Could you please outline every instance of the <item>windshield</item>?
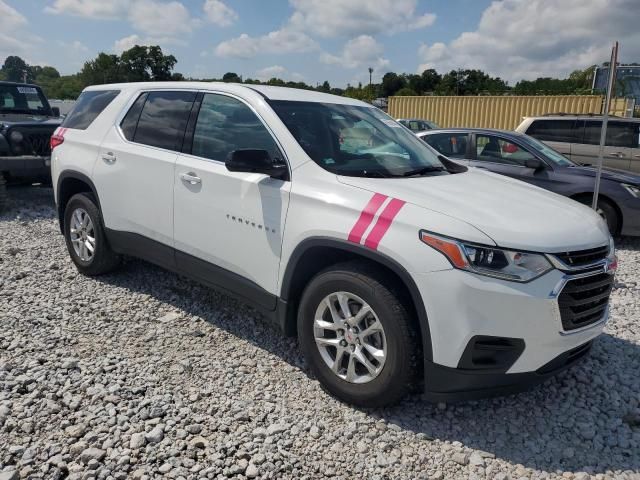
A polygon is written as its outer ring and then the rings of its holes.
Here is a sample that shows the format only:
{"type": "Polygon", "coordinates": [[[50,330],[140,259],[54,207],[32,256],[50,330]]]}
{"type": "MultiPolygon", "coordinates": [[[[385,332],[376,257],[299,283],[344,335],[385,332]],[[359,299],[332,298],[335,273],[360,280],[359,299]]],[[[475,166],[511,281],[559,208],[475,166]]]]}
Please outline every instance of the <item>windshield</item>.
{"type": "Polygon", "coordinates": [[[270,104],[306,153],[319,165],[325,169],[339,175],[356,176],[391,177],[436,174],[447,174],[436,153],[423,142],[393,119],[374,107],[370,107],[312,102],[282,101],[272,101],[270,104]]]}
{"type": "Polygon", "coordinates": [[[26,85],[12,85],[0,84],[0,114],[24,114],[53,116],[49,105],[41,90],[35,87],[26,85]]]}
{"type": "Polygon", "coordinates": [[[552,161],[555,165],[560,166],[575,166],[576,164],[569,160],[569,159],[545,144],[534,138],[526,135],[521,137],[525,142],[535,149],[543,154],[548,160],[552,161]]]}

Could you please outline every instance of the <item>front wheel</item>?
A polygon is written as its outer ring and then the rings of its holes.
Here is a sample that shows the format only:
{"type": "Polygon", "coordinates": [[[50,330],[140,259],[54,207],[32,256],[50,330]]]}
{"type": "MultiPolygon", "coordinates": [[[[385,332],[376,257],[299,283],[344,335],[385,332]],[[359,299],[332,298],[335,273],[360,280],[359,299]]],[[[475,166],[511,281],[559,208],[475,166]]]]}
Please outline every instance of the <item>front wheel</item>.
{"type": "MultiPolygon", "coordinates": [[[[607,225],[611,235],[616,235],[619,233],[621,222],[617,211],[615,207],[612,203],[605,199],[598,198],[598,202],[596,211],[603,219],[607,225]]],[[[590,207],[592,206],[593,200],[592,198],[584,197],[579,199],[580,202],[590,207]]]]}
{"type": "Polygon", "coordinates": [[[2,172],[0,172],[0,213],[7,207],[8,203],[8,194],[6,184],[6,180],[4,177],[2,172]]]}
{"type": "Polygon", "coordinates": [[[378,271],[361,262],[347,262],[330,268],[315,276],[306,288],[301,300],[298,319],[298,333],[301,347],[310,367],[324,388],[338,398],[351,404],[364,407],[380,407],[396,403],[406,395],[414,385],[419,367],[419,348],[416,335],[406,307],[392,284],[383,281],[384,276],[378,271]]]}

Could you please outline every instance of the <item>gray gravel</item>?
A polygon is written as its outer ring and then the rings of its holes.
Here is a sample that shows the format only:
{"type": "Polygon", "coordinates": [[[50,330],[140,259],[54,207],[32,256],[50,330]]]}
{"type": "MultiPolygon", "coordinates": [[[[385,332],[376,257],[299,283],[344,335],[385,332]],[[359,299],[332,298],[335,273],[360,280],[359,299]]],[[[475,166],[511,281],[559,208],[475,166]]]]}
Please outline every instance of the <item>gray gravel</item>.
{"type": "Polygon", "coordinates": [[[588,361],[529,392],[515,396],[451,405],[431,405],[415,394],[395,408],[367,411],[347,407],[326,394],[308,374],[295,340],[282,337],[251,309],[227,297],[143,262],[130,260],[120,272],[93,280],[79,275],[70,262],[55,218],[50,189],[12,190],[13,205],[0,219],[0,480],[20,478],[122,479],[167,478],[333,478],[402,479],[640,478],[640,240],[624,239],[619,244],[620,267],[613,299],[612,319],[588,361]]]}

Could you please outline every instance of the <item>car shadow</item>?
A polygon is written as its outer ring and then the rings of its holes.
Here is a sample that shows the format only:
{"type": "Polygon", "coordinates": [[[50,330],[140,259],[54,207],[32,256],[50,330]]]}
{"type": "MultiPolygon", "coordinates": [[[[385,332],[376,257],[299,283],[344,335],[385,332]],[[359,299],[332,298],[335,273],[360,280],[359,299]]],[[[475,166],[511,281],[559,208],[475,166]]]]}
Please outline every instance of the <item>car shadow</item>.
{"type": "MultiPolygon", "coordinates": [[[[542,472],[584,471],[591,474],[640,470],[640,449],[633,449],[630,441],[640,444],[640,394],[638,376],[640,369],[640,345],[605,333],[595,343],[590,355],[585,361],[539,386],[521,394],[455,404],[437,405],[426,402],[420,394],[413,394],[396,406],[383,409],[362,410],[368,415],[417,434],[420,441],[434,441],[461,442],[464,446],[485,452],[500,459],[542,472]]],[[[284,337],[273,325],[259,320],[260,314],[241,302],[180,276],[139,260],[127,260],[117,273],[97,277],[95,281],[153,297],[188,316],[197,317],[274,355],[310,375],[295,340],[284,337]]],[[[0,219],[57,218],[46,188],[35,193],[17,197],[23,204],[0,219]]],[[[623,248],[631,248],[630,241],[623,239],[623,248]]]]}
{"type": "MultiPolygon", "coordinates": [[[[610,471],[640,470],[640,454],[629,446],[630,435],[640,440],[640,425],[629,426],[629,415],[640,415],[637,373],[640,369],[640,345],[604,333],[595,343],[590,356],[583,362],[527,392],[503,397],[445,405],[435,405],[424,401],[421,394],[411,395],[397,406],[383,409],[362,410],[367,414],[421,435],[426,440],[458,441],[468,447],[486,452],[511,463],[546,472],[565,471],[584,471],[595,473],[610,471]],[[607,371],[608,377],[602,378],[601,371],[607,371]]],[[[189,316],[198,316],[210,324],[273,354],[311,376],[295,341],[284,337],[276,328],[259,319],[259,313],[241,302],[184,278],[138,260],[129,260],[119,273],[100,277],[98,281],[152,296],[189,316]]]]}

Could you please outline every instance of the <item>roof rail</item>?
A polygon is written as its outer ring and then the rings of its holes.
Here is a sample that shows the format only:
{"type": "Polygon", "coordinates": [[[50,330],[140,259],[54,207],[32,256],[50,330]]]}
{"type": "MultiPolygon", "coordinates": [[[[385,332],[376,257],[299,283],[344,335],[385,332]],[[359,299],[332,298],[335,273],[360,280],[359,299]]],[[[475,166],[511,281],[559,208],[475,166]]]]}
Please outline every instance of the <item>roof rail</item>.
{"type": "MultiPolygon", "coordinates": [[[[600,113],[595,113],[591,112],[581,113],[558,112],[557,112],[553,113],[546,113],[540,116],[543,116],[579,116],[598,117],[603,115],[600,113]]],[[[619,118],[623,118],[616,115],[611,115],[610,113],[609,117],[619,118]]]]}

